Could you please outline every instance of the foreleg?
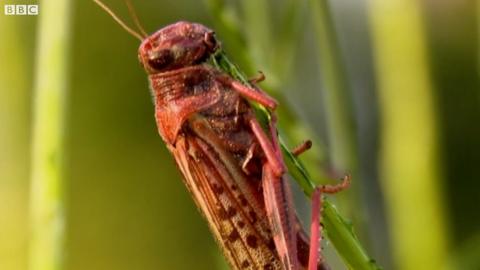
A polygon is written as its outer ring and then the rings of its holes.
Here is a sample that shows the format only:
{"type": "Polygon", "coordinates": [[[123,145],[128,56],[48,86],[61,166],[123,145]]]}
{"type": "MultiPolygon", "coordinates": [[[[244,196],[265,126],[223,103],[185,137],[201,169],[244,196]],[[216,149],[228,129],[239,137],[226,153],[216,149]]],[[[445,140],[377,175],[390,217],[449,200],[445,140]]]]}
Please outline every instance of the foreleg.
{"type": "Polygon", "coordinates": [[[272,110],[277,107],[278,103],[275,99],[264,92],[258,89],[247,86],[238,81],[226,76],[220,76],[216,79],[221,83],[230,87],[239,93],[240,95],[249,100],[252,100],[272,110]]]}
{"type": "Polygon", "coordinates": [[[172,102],[167,106],[156,106],[156,119],[159,132],[165,141],[170,144],[174,143],[181,128],[186,119],[195,113],[208,108],[219,101],[220,95],[216,90],[202,94],[183,98],[172,102]]]}

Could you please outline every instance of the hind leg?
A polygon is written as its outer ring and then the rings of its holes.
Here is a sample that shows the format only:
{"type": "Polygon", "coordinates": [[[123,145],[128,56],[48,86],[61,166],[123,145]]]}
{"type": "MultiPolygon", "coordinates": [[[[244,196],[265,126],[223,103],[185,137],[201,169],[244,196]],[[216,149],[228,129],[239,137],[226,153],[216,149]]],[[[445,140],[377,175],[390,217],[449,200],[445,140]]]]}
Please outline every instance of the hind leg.
{"type": "MultiPolygon", "coordinates": [[[[341,183],[334,185],[325,185],[319,186],[315,188],[312,194],[311,201],[311,210],[310,235],[310,245],[308,266],[308,270],[317,270],[319,265],[322,265],[323,261],[322,255],[320,251],[320,246],[322,230],[321,221],[322,215],[322,211],[323,199],[322,197],[323,193],[332,194],[339,192],[345,189],[349,186],[351,178],[348,174],[343,178],[341,183]]],[[[307,150],[311,148],[312,144],[311,140],[307,140],[292,150],[292,154],[298,156],[303,153],[307,150]]]]}
{"type": "Polygon", "coordinates": [[[300,268],[297,256],[297,246],[296,223],[293,206],[293,201],[290,188],[285,177],[276,177],[270,167],[270,163],[266,163],[264,166],[262,181],[265,205],[268,219],[271,228],[276,249],[285,270],[299,270],[300,268]]]}
{"type": "Polygon", "coordinates": [[[350,181],[350,176],[348,175],[343,178],[342,182],[336,185],[324,185],[316,187],[312,195],[312,204],[311,208],[312,208],[310,228],[310,249],[308,270],[316,270],[318,263],[323,261],[322,255],[319,251],[319,247],[321,239],[321,230],[322,206],[323,200],[322,195],[323,193],[332,194],[339,192],[349,187],[350,181]]]}

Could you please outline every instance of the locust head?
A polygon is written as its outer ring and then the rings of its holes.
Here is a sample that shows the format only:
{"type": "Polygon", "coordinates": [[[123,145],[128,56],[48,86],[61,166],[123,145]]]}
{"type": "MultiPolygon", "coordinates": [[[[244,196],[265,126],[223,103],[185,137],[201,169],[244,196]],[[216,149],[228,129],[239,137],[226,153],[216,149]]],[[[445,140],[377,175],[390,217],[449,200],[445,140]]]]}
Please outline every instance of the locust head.
{"type": "Polygon", "coordinates": [[[138,54],[139,60],[149,74],[157,73],[188,66],[198,64],[204,61],[213,53],[217,50],[219,46],[213,31],[200,24],[181,21],[163,28],[146,38],[144,40],[140,46],[138,54]]]}
{"type": "Polygon", "coordinates": [[[148,36],[141,25],[130,1],[125,0],[133,19],[140,32],[136,31],[130,27],[123,21],[108,7],[100,0],[92,0],[97,4],[108,13],[109,13],[116,22],[130,34],[142,41],[138,53],[139,60],[149,74],[153,74],[192,65],[198,64],[204,61],[219,48],[219,43],[216,39],[213,31],[200,24],[182,21],[166,26],[153,34],[148,36]]]}

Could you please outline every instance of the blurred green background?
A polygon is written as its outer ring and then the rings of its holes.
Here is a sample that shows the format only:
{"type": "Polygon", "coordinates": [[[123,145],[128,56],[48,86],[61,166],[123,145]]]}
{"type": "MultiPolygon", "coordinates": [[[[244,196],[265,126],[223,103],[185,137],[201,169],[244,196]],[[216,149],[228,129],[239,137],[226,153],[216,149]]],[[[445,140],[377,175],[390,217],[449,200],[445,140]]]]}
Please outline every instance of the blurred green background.
{"type": "MultiPolygon", "coordinates": [[[[200,22],[216,30],[227,52],[250,77],[262,69],[267,77],[264,87],[282,101],[281,128],[294,143],[304,136],[313,137],[317,163],[314,167],[353,173],[353,188],[338,197],[339,211],[353,221],[354,228],[369,255],[386,269],[480,269],[480,177],[478,171],[480,160],[480,45],[480,2],[472,0],[352,0],[326,1],[262,0],[230,1],[158,0],[160,1],[132,1],[148,33],[179,20],[200,22]]],[[[204,222],[183,185],[173,162],[156,130],[147,79],[137,59],[138,42],[119,27],[110,17],[91,1],[6,1],[1,4],[40,4],[40,16],[0,16],[0,269],[225,269],[225,264],[204,222]],[[37,227],[52,228],[59,254],[43,248],[37,227]],[[41,155],[43,144],[53,145],[54,155],[46,156],[52,167],[42,177],[41,155]],[[45,202],[54,206],[45,216],[39,215],[45,202]],[[50,256],[56,260],[53,265],[37,263],[38,256],[47,262],[50,256]],[[43,193],[55,199],[42,200],[43,193]],[[41,97],[54,88],[53,95],[41,97]],[[47,104],[47,112],[38,104],[47,104]]],[[[123,1],[104,1],[122,18],[133,25],[123,1]]],[[[325,244],[333,269],[346,268],[325,244]]],[[[298,207],[304,214],[307,202],[300,200],[298,207]]]]}

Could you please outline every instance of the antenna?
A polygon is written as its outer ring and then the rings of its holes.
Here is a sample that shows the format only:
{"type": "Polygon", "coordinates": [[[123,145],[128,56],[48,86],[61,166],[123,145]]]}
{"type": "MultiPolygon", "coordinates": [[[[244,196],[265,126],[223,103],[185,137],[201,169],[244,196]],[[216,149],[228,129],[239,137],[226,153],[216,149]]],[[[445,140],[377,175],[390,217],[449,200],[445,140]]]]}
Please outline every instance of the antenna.
{"type": "Polygon", "coordinates": [[[141,41],[145,40],[144,39],[141,35],[128,26],[119,18],[117,16],[109,7],[104,4],[99,0],[93,0],[93,1],[109,14],[122,28],[132,35],[137,38],[141,41]]]}
{"type": "Polygon", "coordinates": [[[148,35],[142,26],[138,17],[132,4],[130,0],[124,0],[128,8],[130,15],[134,21],[134,22],[136,26],[140,31],[141,35],[142,33],[145,39],[146,37],[147,39],[148,35]]]}

